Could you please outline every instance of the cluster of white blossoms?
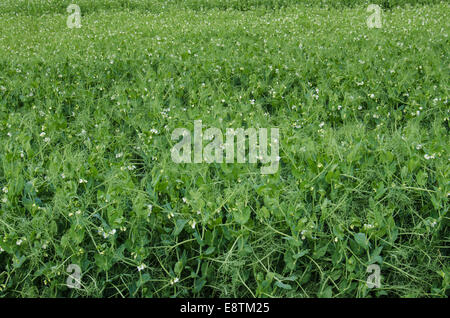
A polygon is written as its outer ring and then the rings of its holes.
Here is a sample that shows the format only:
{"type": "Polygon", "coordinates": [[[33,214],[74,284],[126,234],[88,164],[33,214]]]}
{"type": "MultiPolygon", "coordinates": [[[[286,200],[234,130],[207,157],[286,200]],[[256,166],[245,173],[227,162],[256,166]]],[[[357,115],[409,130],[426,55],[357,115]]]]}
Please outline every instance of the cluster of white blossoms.
{"type": "Polygon", "coordinates": [[[305,234],[306,234],[306,230],[302,230],[300,234],[302,235],[301,239],[304,240],[306,239],[305,234]]]}
{"type": "Polygon", "coordinates": [[[42,132],[40,133],[40,137],[44,138],[44,142],[48,143],[50,140],[50,138],[48,137],[46,137],[46,132],[44,131],[45,127],[46,126],[42,126],[42,132]]]}
{"type": "Polygon", "coordinates": [[[371,229],[375,227],[373,224],[364,224],[363,227],[365,229],[371,229]]]}
{"type": "Polygon", "coordinates": [[[150,216],[152,212],[153,206],[152,204],[148,204],[147,206],[148,210],[147,218],[148,217],[150,216]]]}
{"type": "Polygon", "coordinates": [[[129,166],[124,166],[119,169],[122,171],[127,170],[132,171],[136,169],[136,166],[134,165],[127,165],[129,166]]]}
{"type": "Polygon", "coordinates": [[[69,217],[72,217],[74,215],[81,215],[81,210],[77,210],[75,213],[71,212],[69,213],[69,217]]]}
{"type": "Polygon", "coordinates": [[[319,98],[319,92],[320,92],[319,88],[316,88],[315,91],[317,93],[313,93],[312,96],[315,100],[318,100],[319,98]]]}
{"type": "Polygon", "coordinates": [[[116,229],[112,229],[111,231],[107,232],[102,228],[101,227],[98,231],[98,234],[102,236],[106,239],[107,238],[110,236],[112,236],[117,233],[116,229]]]}

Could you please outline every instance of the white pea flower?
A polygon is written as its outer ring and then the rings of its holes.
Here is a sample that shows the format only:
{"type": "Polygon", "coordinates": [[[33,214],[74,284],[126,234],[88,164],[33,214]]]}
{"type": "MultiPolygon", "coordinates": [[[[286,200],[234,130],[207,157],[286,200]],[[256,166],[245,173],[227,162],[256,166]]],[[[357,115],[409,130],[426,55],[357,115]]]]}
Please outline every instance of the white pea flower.
{"type": "Polygon", "coordinates": [[[152,210],[153,206],[150,204],[148,204],[147,207],[149,211],[147,215],[148,216],[150,216],[151,212],[152,214],[152,210]]]}

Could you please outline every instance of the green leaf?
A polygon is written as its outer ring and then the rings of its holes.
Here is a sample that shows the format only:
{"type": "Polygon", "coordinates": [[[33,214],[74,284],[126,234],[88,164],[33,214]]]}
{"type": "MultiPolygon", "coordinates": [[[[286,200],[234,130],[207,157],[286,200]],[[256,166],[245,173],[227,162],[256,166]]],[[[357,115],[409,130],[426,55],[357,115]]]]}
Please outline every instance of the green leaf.
{"type": "Polygon", "coordinates": [[[296,260],[309,253],[309,249],[305,249],[307,250],[304,250],[294,255],[293,256],[294,260],[295,258],[296,260]]]}
{"type": "Polygon", "coordinates": [[[196,293],[200,292],[203,287],[206,283],[206,279],[202,277],[203,278],[200,278],[195,280],[193,292],[196,293]]]}
{"type": "Polygon", "coordinates": [[[182,219],[180,219],[176,221],[176,224],[173,232],[173,236],[175,236],[175,237],[179,235],[188,221],[189,220],[182,219]]]}
{"type": "Polygon", "coordinates": [[[315,250],[313,256],[318,259],[318,258],[322,258],[326,253],[327,251],[328,245],[329,244],[325,245],[324,246],[319,248],[315,250]]]}
{"type": "Polygon", "coordinates": [[[182,261],[178,261],[175,265],[174,270],[174,272],[178,275],[180,274],[184,266],[182,261]]]}
{"type": "Polygon", "coordinates": [[[284,282],[278,281],[274,283],[276,284],[275,285],[280,288],[288,290],[292,289],[291,285],[283,283],[284,282]]]}
{"type": "Polygon", "coordinates": [[[209,255],[213,253],[214,252],[216,248],[214,246],[210,246],[204,253],[205,255],[209,255]]]}
{"type": "Polygon", "coordinates": [[[354,235],[354,240],[355,238],[356,243],[365,249],[367,249],[369,246],[369,242],[365,234],[363,233],[358,233],[354,235]]]}

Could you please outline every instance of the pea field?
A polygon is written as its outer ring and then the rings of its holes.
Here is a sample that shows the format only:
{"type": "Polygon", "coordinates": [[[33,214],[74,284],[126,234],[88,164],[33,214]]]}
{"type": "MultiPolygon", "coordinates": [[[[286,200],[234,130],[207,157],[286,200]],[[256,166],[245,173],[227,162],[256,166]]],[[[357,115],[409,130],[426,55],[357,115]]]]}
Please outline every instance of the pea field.
{"type": "Polygon", "coordinates": [[[446,1],[382,0],[69,0],[0,0],[0,298],[45,297],[182,297],[249,298],[446,297],[450,296],[449,227],[450,165],[449,106],[450,84],[450,3],[446,1]],[[212,126],[223,132],[230,128],[279,129],[277,170],[267,174],[261,173],[262,162],[174,162],[171,151],[178,140],[171,135],[178,127],[194,132],[194,121],[202,121],[203,131],[212,126]],[[378,27],[369,27],[368,18],[379,12],[378,27]],[[378,11],[368,11],[369,5],[376,5],[378,11]]]}

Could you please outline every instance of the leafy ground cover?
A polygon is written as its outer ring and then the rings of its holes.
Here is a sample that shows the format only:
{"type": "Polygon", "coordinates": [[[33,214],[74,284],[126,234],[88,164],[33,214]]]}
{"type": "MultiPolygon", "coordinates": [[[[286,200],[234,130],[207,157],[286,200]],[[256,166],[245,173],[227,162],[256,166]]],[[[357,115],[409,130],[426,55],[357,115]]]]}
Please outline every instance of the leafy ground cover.
{"type": "Polygon", "coordinates": [[[68,1],[5,1],[0,6],[0,297],[170,297],[424,297],[448,297],[450,276],[448,257],[449,135],[449,3],[434,1],[372,1],[384,7],[381,29],[367,29],[367,1],[306,1],[78,1],[82,14],[81,29],[66,27],[68,1]],[[194,121],[201,119],[205,128],[278,127],[280,131],[280,168],[275,175],[261,175],[258,164],[175,164],[171,159],[171,132],[180,126],[192,130],[194,121]],[[66,284],[69,264],[78,264],[82,273],[81,289],[70,289],[66,284]],[[372,289],[366,286],[368,265],[377,263],[381,269],[381,287],[372,289]]]}

